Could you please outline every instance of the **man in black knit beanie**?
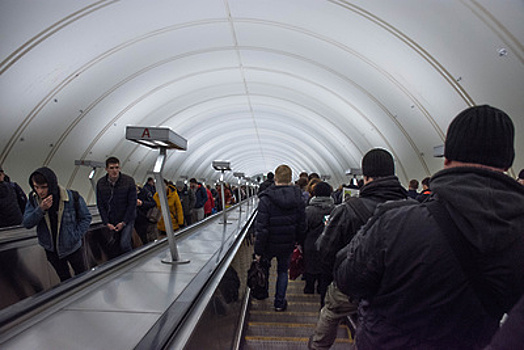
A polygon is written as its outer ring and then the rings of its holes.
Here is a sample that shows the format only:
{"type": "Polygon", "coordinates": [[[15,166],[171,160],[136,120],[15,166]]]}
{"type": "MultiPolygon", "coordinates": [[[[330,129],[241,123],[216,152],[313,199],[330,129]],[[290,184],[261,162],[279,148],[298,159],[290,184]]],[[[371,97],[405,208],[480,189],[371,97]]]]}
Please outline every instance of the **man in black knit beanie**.
{"type": "Polygon", "coordinates": [[[524,187],[504,173],[511,167],[515,156],[514,143],[514,126],[509,116],[499,109],[485,105],[466,109],[457,115],[449,126],[445,143],[444,168],[431,177],[431,196],[425,203],[378,211],[337,256],[335,267],[335,282],[342,292],[360,301],[359,309],[360,321],[356,336],[356,345],[359,350],[377,349],[483,349],[498,328],[502,315],[510,310],[524,292],[524,187]]]}

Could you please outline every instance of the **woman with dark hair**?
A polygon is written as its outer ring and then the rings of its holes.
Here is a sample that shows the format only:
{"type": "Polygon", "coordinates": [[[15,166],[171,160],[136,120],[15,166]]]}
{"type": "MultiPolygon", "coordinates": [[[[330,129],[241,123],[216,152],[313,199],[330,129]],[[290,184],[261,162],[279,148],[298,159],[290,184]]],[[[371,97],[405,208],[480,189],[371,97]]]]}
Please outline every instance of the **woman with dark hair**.
{"type": "Polygon", "coordinates": [[[331,275],[326,275],[321,268],[321,263],[318,251],[316,250],[315,243],[318,238],[321,234],[323,230],[328,217],[334,206],[334,201],[331,196],[332,188],[327,182],[319,182],[314,186],[313,195],[305,211],[306,215],[306,232],[304,242],[299,242],[304,248],[305,271],[304,275],[306,283],[304,289],[304,294],[313,294],[315,291],[315,283],[317,291],[320,295],[321,306],[323,306],[327,288],[332,279],[331,275]]]}

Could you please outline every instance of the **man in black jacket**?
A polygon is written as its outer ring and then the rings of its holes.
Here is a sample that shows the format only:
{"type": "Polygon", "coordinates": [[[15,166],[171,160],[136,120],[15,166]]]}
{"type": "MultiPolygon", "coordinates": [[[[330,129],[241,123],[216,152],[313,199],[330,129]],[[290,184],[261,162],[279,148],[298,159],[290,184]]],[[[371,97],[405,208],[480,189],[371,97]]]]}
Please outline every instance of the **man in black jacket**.
{"type": "Polygon", "coordinates": [[[301,192],[299,188],[291,184],[292,170],[286,165],[280,165],[275,171],[275,186],[271,186],[261,193],[258,208],[258,212],[255,225],[256,237],[254,250],[256,258],[270,262],[273,257],[277,257],[277,277],[275,298],[274,303],[275,311],[284,311],[287,307],[287,302],[285,298],[288,281],[288,272],[291,255],[297,241],[304,241],[303,236],[305,232],[305,205],[301,197],[301,192]]]}
{"type": "Polygon", "coordinates": [[[195,223],[204,219],[204,206],[207,201],[207,192],[204,186],[200,183],[193,177],[190,181],[190,188],[194,191],[195,195],[195,203],[193,209],[192,219],[192,223],[195,223]]]}
{"type": "Polygon", "coordinates": [[[274,175],[272,172],[268,172],[267,177],[265,181],[261,183],[258,192],[258,194],[260,194],[266,189],[273,185],[274,185],[274,175]]]}
{"type": "MultiPolygon", "coordinates": [[[[366,153],[362,160],[362,168],[365,184],[360,190],[359,198],[352,198],[336,207],[331,213],[329,220],[322,234],[317,240],[316,245],[320,255],[320,260],[324,262],[326,272],[332,274],[336,253],[347,245],[359,229],[373,213],[377,205],[386,201],[403,200],[407,199],[407,190],[403,188],[395,174],[395,169],[393,157],[388,151],[381,149],[372,149],[366,153]]],[[[339,322],[344,318],[357,312],[358,302],[351,300],[337,288],[336,284],[332,283],[328,288],[325,300],[325,304],[321,311],[317,325],[309,343],[309,349],[329,349],[335,340],[339,322]]]]}
{"type": "Polygon", "coordinates": [[[0,166],[0,227],[6,227],[19,225],[22,223],[23,215],[23,211],[19,207],[17,199],[17,195],[15,189],[8,182],[4,181],[6,175],[0,166]]]}
{"type": "Polygon", "coordinates": [[[108,228],[110,237],[106,239],[111,243],[112,237],[120,236],[119,245],[120,253],[124,253],[132,250],[132,242],[131,240],[134,223],[136,217],[137,195],[134,179],[126,174],[121,173],[119,159],[115,157],[109,157],[106,161],[106,172],[108,173],[97,182],[97,205],[103,224],[108,228]]]}
{"type": "Polygon", "coordinates": [[[499,109],[485,105],[465,109],[449,125],[445,143],[444,168],[431,178],[432,197],[424,203],[388,210],[374,216],[357,234],[348,246],[337,254],[335,280],[340,291],[362,300],[359,308],[360,322],[356,337],[358,350],[378,349],[483,349],[498,328],[501,316],[510,310],[524,292],[524,188],[504,173],[512,165],[514,158],[514,126],[509,116],[499,109]]]}

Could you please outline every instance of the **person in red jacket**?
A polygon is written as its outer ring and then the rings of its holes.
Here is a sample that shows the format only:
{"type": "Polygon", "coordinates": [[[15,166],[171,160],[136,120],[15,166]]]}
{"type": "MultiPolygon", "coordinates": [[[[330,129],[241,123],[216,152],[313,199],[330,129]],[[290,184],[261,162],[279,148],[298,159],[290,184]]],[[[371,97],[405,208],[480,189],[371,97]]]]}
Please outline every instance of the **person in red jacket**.
{"type": "Polygon", "coordinates": [[[204,206],[204,211],[205,217],[207,217],[211,215],[213,210],[214,207],[215,209],[215,203],[214,199],[210,190],[210,185],[208,185],[206,186],[207,196],[208,198],[204,206]]]}

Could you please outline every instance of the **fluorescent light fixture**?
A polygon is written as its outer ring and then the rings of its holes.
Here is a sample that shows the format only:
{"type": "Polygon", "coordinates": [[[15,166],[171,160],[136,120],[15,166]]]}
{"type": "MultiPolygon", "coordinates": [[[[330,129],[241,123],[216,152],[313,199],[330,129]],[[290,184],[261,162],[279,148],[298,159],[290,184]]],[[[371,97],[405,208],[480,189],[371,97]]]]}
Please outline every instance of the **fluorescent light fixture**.
{"type": "Polygon", "coordinates": [[[152,148],[156,148],[155,142],[154,144],[152,141],[140,140],[136,140],[136,142],[145,146],[152,148]]]}
{"type": "Polygon", "coordinates": [[[231,171],[230,162],[226,161],[214,161],[212,162],[212,166],[215,170],[222,171],[231,171]]]}
{"type": "Polygon", "coordinates": [[[163,148],[170,149],[187,150],[187,140],[167,127],[153,127],[131,126],[126,126],[126,139],[145,145],[152,148],[163,148]]]}

